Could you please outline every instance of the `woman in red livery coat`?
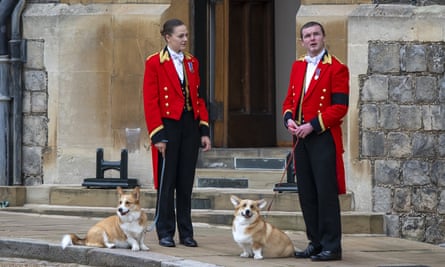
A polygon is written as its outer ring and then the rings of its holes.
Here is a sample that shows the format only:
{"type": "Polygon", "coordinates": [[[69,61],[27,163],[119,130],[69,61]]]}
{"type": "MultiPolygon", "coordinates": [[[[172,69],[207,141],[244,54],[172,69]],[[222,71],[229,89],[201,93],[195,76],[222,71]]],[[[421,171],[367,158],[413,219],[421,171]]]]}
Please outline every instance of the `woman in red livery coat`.
{"type": "Polygon", "coordinates": [[[148,57],[145,64],[143,91],[144,106],[146,123],[152,145],[154,186],[158,191],[156,227],[160,246],[175,247],[174,237],[177,223],[180,244],[190,247],[196,247],[198,243],[194,240],[191,216],[191,198],[196,166],[200,145],[205,152],[211,148],[209,136],[208,113],[203,99],[199,97],[199,91],[200,81],[198,60],[192,55],[184,51],[187,45],[188,35],[187,27],[179,19],[171,19],[164,23],[161,33],[168,44],[160,51],[148,57]]]}
{"type": "Polygon", "coordinates": [[[282,108],[285,125],[296,143],[294,154],[294,159],[299,197],[305,223],[307,236],[310,242],[306,249],[294,255],[298,258],[310,258],[314,261],[342,260],[341,241],[341,219],[338,195],[346,192],[343,158],[343,149],[341,128],[342,118],[347,114],[349,95],[349,69],[325,49],[325,33],[322,25],[317,22],[308,22],[300,29],[302,44],[307,49],[307,55],[295,61],[292,68],[288,90],[282,108]]]}

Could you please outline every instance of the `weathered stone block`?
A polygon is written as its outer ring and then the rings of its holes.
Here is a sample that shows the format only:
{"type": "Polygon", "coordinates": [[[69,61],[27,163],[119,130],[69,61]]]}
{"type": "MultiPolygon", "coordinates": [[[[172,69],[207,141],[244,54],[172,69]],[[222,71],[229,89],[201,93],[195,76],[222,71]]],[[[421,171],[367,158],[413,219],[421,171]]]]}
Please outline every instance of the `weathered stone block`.
{"type": "Polygon", "coordinates": [[[420,76],[415,78],[415,91],[416,101],[419,103],[430,103],[436,101],[438,98],[438,84],[437,79],[436,77],[428,76],[420,76]]]}
{"type": "Polygon", "coordinates": [[[48,86],[46,73],[45,71],[37,70],[29,70],[24,72],[24,82],[25,90],[34,91],[46,91],[47,89],[47,84],[48,86]]]}
{"type": "Polygon", "coordinates": [[[38,175],[38,176],[42,175],[42,147],[32,146],[33,147],[24,146],[22,150],[23,169],[22,170],[25,176],[34,176],[38,175]]]}
{"type": "Polygon", "coordinates": [[[432,124],[432,130],[437,130],[441,131],[445,130],[445,104],[440,104],[442,105],[437,105],[431,106],[432,124]]]}
{"type": "Polygon", "coordinates": [[[389,79],[389,99],[392,101],[399,103],[404,103],[413,102],[414,100],[414,93],[413,80],[412,76],[408,75],[404,76],[390,76],[389,79]]]}
{"type": "Polygon", "coordinates": [[[411,190],[408,188],[396,188],[394,191],[394,210],[400,212],[409,212],[411,208],[411,190]]]}
{"type": "Polygon", "coordinates": [[[412,146],[413,156],[416,157],[433,157],[436,153],[436,146],[435,137],[433,134],[427,133],[420,133],[418,132],[413,134],[412,141],[412,146]]]}
{"type": "Polygon", "coordinates": [[[392,157],[397,158],[401,158],[409,156],[412,154],[412,150],[411,139],[407,133],[401,132],[390,132],[387,137],[386,144],[388,148],[388,154],[392,157]]]}
{"type": "Polygon", "coordinates": [[[376,160],[375,163],[375,179],[377,184],[384,184],[395,185],[400,183],[400,162],[395,160],[376,160]]]}
{"type": "Polygon", "coordinates": [[[444,68],[445,64],[445,47],[441,44],[432,44],[427,46],[427,69],[429,72],[436,73],[443,73],[445,70],[444,68]]]}
{"type": "Polygon", "coordinates": [[[438,152],[440,157],[444,157],[445,155],[445,133],[441,133],[443,134],[439,134],[438,143],[438,152]]]}
{"type": "Polygon", "coordinates": [[[430,179],[430,164],[427,162],[422,161],[424,160],[407,160],[402,166],[402,181],[407,185],[425,185],[430,184],[431,180],[430,179]]]}
{"type": "Polygon", "coordinates": [[[402,71],[411,72],[423,72],[427,70],[426,51],[426,47],[423,45],[412,44],[408,44],[401,47],[401,67],[402,71]]]}
{"type": "Polygon", "coordinates": [[[362,155],[365,156],[372,156],[370,157],[379,156],[383,156],[385,153],[385,149],[384,134],[380,132],[363,131],[362,142],[362,155]]]}
{"type": "Polygon", "coordinates": [[[44,40],[38,40],[28,39],[27,42],[27,60],[24,66],[29,69],[34,69],[41,70],[45,68],[44,61],[44,40]]]}
{"type": "Polygon", "coordinates": [[[26,176],[25,174],[24,181],[24,185],[27,186],[37,186],[43,184],[43,179],[41,175],[37,176],[26,176]]]}
{"type": "Polygon", "coordinates": [[[400,124],[401,130],[417,130],[421,129],[422,125],[422,121],[421,110],[422,109],[417,106],[413,106],[409,105],[411,106],[400,106],[400,124]]]}
{"type": "Polygon", "coordinates": [[[441,105],[426,105],[422,106],[422,122],[424,130],[430,131],[433,130],[445,130],[445,104],[441,105]]]}
{"type": "Polygon", "coordinates": [[[422,188],[414,188],[413,193],[413,199],[412,201],[413,207],[416,212],[429,213],[434,211],[438,203],[437,192],[438,191],[434,188],[429,187],[426,187],[422,188]]]}
{"type": "Polygon", "coordinates": [[[32,112],[41,113],[47,113],[48,109],[47,102],[47,93],[45,92],[35,92],[31,94],[31,110],[32,112]]]}
{"type": "Polygon", "coordinates": [[[392,237],[400,237],[400,220],[398,215],[385,215],[384,218],[384,220],[386,228],[386,235],[392,237]]]}
{"type": "Polygon", "coordinates": [[[48,118],[44,116],[24,116],[23,123],[23,143],[30,146],[34,145],[37,146],[45,146],[47,143],[48,128],[47,127],[48,118]]]}
{"type": "Polygon", "coordinates": [[[376,130],[379,125],[378,120],[379,122],[379,110],[376,104],[364,104],[361,109],[360,116],[362,125],[362,128],[367,129],[372,129],[376,130]]]}
{"type": "Polygon", "coordinates": [[[388,42],[384,43],[380,42],[372,42],[369,46],[368,58],[369,68],[372,73],[396,73],[400,71],[400,47],[401,47],[399,43],[392,43],[388,42]]]}
{"type": "Polygon", "coordinates": [[[385,104],[380,106],[380,123],[381,127],[385,130],[392,130],[397,129],[400,127],[399,122],[399,106],[394,104],[385,104]]]}
{"type": "Polygon", "coordinates": [[[376,186],[373,190],[373,200],[374,204],[373,207],[373,211],[378,212],[383,212],[388,213],[391,211],[392,205],[392,198],[391,193],[392,193],[390,188],[376,186]]]}
{"type": "Polygon", "coordinates": [[[382,75],[373,75],[368,77],[368,79],[364,81],[362,92],[362,100],[366,102],[367,101],[386,101],[388,98],[388,76],[382,75]]]}
{"type": "Polygon", "coordinates": [[[434,184],[438,186],[445,186],[445,160],[442,160],[438,159],[432,163],[431,176],[431,178],[434,184]]]}
{"type": "Polygon", "coordinates": [[[426,221],[425,242],[434,244],[438,244],[443,242],[445,235],[445,220],[439,216],[434,216],[430,217],[427,217],[426,221]]]}
{"type": "Polygon", "coordinates": [[[439,214],[445,214],[445,190],[441,190],[439,194],[440,194],[440,199],[438,205],[437,210],[439,214]]]}
{"type": "Polygon", "coordinates": [[[444,103],[445,101],[445,76],[443,77],[441,77],[443,78],[439,80],[439,102],[444,103]]]}
{"type": "Polygon", "coordinates": [[[405,217],[407,218],[402,218],[402,238],[404,238],[417,241],[422,241],[426,238],[424,236],[425,230],[424,231],[425,224],[425,218],[421,217],[405,217]]]}

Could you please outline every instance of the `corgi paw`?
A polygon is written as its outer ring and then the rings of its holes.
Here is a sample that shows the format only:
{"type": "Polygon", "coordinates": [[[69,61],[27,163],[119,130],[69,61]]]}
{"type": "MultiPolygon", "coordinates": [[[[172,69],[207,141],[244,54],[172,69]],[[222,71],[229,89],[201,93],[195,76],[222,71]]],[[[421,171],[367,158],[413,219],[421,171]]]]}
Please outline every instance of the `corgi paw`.
{"type": "Polygon", "coordinates": [[[251,257],[250,256],[250,254],[246,252],[244,252],[240,254],[240,257],[245,258],[251,257]]]}
{"type": "Polygon", "coordinates": [[[149,249],[149,247],[148,247],[143,244],[141,246],[141,250],[146,251],[150,250],[149,249]]]}
{"type": "Polygon", "coordinates": [[[257,260],[262,260],[263,258],[263,256],[261,255],[254,255],[254,259],[257,260]]]}
{"type": "Polygon", "coordinates": [[[105,243],[105,246],[108,248],[113,249],[111,248],[116,248],[116,245],[113,243],[105,243]]]}
{"type": "Polygon", "coordinates": [[[140,249],[139,245],[135,245],[133,246],[132,246],[131,250],[134,251],[139,251],[140,249]]]}

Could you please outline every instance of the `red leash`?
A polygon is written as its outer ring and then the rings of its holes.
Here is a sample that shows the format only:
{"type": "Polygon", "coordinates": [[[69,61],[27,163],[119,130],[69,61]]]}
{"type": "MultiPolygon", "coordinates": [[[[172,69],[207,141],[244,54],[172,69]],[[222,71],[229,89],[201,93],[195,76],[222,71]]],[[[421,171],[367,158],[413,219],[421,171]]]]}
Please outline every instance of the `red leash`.
{"type": "MultiPolygon", "coordinates": [[[[288,168],[290,163],[293,162],[294,156],[294,152],[299,140],[299,138],[297,137],[294,145],[293,146],[291,153],[291,156],[290,156],[285,168],[283,171],[280,181],[278,184],[279,185],[283,183],[283,180],[288,168]]],[[[278,192],[276,190],[275,193],[273,197],[268,206],[267,211],[269,212],[271,208],[273,202],[277,196],[278,192]]]]}

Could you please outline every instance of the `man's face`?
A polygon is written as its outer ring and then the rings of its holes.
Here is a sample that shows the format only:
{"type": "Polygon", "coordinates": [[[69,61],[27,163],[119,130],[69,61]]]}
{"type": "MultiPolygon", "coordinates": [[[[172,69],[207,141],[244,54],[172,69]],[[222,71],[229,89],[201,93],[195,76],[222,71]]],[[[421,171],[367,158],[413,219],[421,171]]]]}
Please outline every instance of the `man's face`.
{"type": "Polygon", "coordinates": [[[185,25],[182,25],[175,27],[173,33],[170,35],[166,35],[166,39],[169,47],[176,52],[182,51],[186,48],[188,37],[188,33],[187,29],[185,25]]]}
{"type": "Polygon", "coordinates": [[[302,30],[302,45],[306,48],[308,55],[312,57],[316,56],[321,53],[324,47],[325,37],[322,31],[320,26],[316,25],[309,27],[302,30]]]}

